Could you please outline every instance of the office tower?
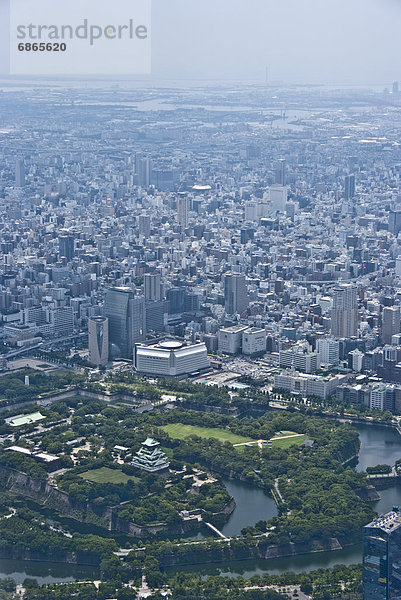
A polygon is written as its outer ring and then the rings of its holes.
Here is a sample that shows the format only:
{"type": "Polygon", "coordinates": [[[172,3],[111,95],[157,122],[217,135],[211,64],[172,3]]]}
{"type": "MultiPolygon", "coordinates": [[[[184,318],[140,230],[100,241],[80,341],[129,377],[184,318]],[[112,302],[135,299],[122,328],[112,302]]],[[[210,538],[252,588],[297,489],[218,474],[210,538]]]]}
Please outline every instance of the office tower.
{"type": "Polygon", "coordinates": [[[142,187],[149,187],[151,183],[152,173],[152,162],[150,158],[140,158],[137,162],[137,177],[138,185],[142,187]]]}
{"type": "Polygon", "coordinates": [[[340,356],[340,345],[339,341],[333,338],[318,338],[316,348],[321,363],[335,366],[339,364],[340,356]]]}
{"type": "Polygon", "coordinates": [[[16,187],[24,187],[25,185],[25,168],[23,159],[18,159],[16,160],[15,173],[15,183],[16,187]]]}
{"type": "Polygon", "coordinates": [[[285,186],[274,185],[269,188],[269,196],[271,205],[271,209],[275,212],[285,212],[286,202],[287,204],[287,187],[285,186]]]}
{"type": "Polygon", "coordinates": [[[159,301],[161,298],[161,293],[160,280],[161,282],[160,274],[148,274],[150,273],[144,275],[144,290],[145,300],[155,301],[159,301]]]}
{"type": "Polygon", "coordinates": [[[186,292],[184,296],[184,312],[195,312],[199,311],[200,307],[200,297],[198,294],[190,292],[186,292]]]}
{"type": "Polygon", "coordinates": [[[107,364],[109,359],[109,346],[108,321],[107,317],[97,316],[89,319],[88,323],[89,345],[89,362],[96,366],[103,366],[107,364]]]}
{"type": "Polygon", "coordinates": [[[393,235],[397,236],[398,234],[401,230],[401,211],[391,210],[390,209],[389,220],[389,230],[393,235]]]}
{"type": "Polygon", "coordinates": [[[152,169],[151,179],[151,183],[159,190],[164,191],[173,191],[177,177],[176,171],[172,169],[152,169]]]}
{"type": "Polygon", "coordinates": [[[401,515],[397,506],[392,511],[376,519],[364,527],[363,536],[363,561],[362,570],[363,600],[397,600],[401,598],[401,579],[400,575],[401,553],[401,515]]]}
{"type": "Polygon", "coordinates": [[[149,215],[139,215],[138,220],[138,222],[139,234],[142,235],[147,238],[150,236],[150,232],[151,220],[149,215]]]}
{"type": "Polygon", "coordinates": [[[391,344],[392,336],[400,332],[401,315],[400,314],[400,307],[392,306],[394,307],[384,307],[382,315],[382,340],[383,344],[391,344]]]}
{"type": "Polygon", "coordinates": [[[344,338],[355,337],[357,334],[358,316],[357,303],[357,288],[350,284],[344,284],[334,289],[333,298],[333,308],[331,312],[331,329],[332,335],[338,338],[344,338]]]}
{"type": "Polygon", "coordinates": [[[346,175],[344,181],[344,194],[345,200],[349,200],[353,198],[355,195],[355,176],[353,175],[346,175]]]}
{"type": "Polygon", "coordinates": [[[285,206],[285,210],[286,214],[291,220],[293,223],[295,219],[296,210],[296,206],[294,202],[287,202],[285,206]]]}
{"type": "Polygon", "coordinates": [[[74,255],[74,237],[70,234],[59,235],[59,258],[66,258],[67,262],[69,262],[73,259],[74,255]]]}
{"type": "Polygon", "coordinates": [[[276,169],[275,172],[275,183],[279,185],[280,186],[285,186],[286,184],[286,161],[284,158],[280,158],[277,163],[276,169]]]}
{"type": "Polygon", "coordinates": [[[394,81],[392,85],[392,91],[393,95],[398,95],[399,91],[399,83],[398,81],[394,81]]]}
{"type": "Polygon", "coordinates": [[[254,229],[243,227],[240,232],[240,236],[241,244],[245,245],[248,241],[252,241],[254,238],[254,229]]]}
{"type": "Polygon", "coordinates": [[[60,306],[49,310],[49,322],[53,337],[63,337],[72,336],[74,329],[74,315],[72,306],[60,306]]]}
{"type": "Polygon", "coordinates": [[[178,194],[177,201],[178,223],[184,228],[188,228],[189,208],[189,200],[186,194],[178,194]]]}
{"type": "Polygon", "coordinates": [[[250,221],[259,222],[260,218],[267,217],[271,211],[271,207],[267,201],[259,200],[254,200],[245,202],[245,221],[250,221]]]}
{"type": "Polygon", "coordinates": [[[164,331],[165,327],[165,316],[167,313],[167,302],[163,300],[155,301],[150,300],[145,302],[146,310],[146,331],[160,332],[164,331]]]}
{"type": "Polygon", "coordinates": [[[247,288],[244,275],[238,274],[230,273],[225,275],[224,284],[224,289],[225,309],[228,314],[240,314],[246,310],[249,304],[249,300],[247,292],[247,288]]]}
{"type": "Polygon", "coordinates": [[[175,287],[177,288],[171,288],[167,293],[167,299],[169,303],[169,314],[176,314],[180,313],[184,311],[185,293],[184,288],[175,287]]]}
{"type": "Polygon", "coordinates": [[[105,298],[104,313],[109,321],[109,339],[110,353],[113,357],[126,358],[132,358],[134,345],[136,343],[144,340],[146,333],[146,321],[145,300],[143,296],[135,296],[133,289],[128,287],[116,287],[108,290],[105,298]]]}

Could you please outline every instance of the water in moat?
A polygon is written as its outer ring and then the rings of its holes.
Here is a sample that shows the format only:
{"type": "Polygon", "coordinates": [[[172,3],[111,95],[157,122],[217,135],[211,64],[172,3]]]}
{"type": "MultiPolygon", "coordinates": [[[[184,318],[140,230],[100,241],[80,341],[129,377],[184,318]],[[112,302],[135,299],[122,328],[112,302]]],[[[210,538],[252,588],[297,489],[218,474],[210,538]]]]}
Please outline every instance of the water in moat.
{"type": "Polygon", "coordinates": [[[0,559],[0,578],[11,577],[18,583],[22,583],[25,578],[36,579],[38,583],[42,584],[57,583],[62,582],[66,583],[76,581],[93,580],[99,578],[99,569],[94,567],[69,564],[60,564],[44,562],[13,560],[0,559]]]}
{"type": "MultiPolygon", "coordinates": [[[[360,544],[334,552],[327,552],[265,560],[229,561],[211,565],[200,565],[169,570],[169,572],[176,571],[196,571],[205,575],[217,574],[234,577],[239,576],[248,577],[266,572],[274,574],[289,571],[299,572],[331,567],[337,564],[355,564],[361,561],[362,549],[360,544]]],[[[388,464],[393,465],[397,459],[401,458],[401,437],[394,429],[371,425],[357,425],[357,429],[361,440],[361,448],[358,463],[356,467],[358,471],[366,470],[367,466],[374,466],[378,464],[388,464]]],[[[268,519],[263,514],[263,510],[273,516],[277,513],[270,503],[271,499],[266,496],[262,499],[259,495],[264,493],[253,486],[224,481],[227,488],[236,501],[237,506],[229,521],[222,530],[226,535],[237,535],[244,526],[254,524],[260,519],[268,519]],[[259,502],[252,499],[255,493],[258,494],[259,502]]],[[[380,514],[387,512],[395,505],[401,505],[401,486],[393,486],[379,491],[381,499],[371,504],[372,508],[380,514]]]]}
{"type": "Polygon", "coordinates": [[[264,491],[248,484],[237,481],[223,480],[224,485],[229,493],[236,501],[236,508],[225,525],[221,529],[222,533],[228,537],[240,534],[242,529],[248,525],[254,526],[258,521],[263,520],[267,521],[278,514],[277,508],[273,498],[269,497],[264,491]]]}
{"type": "MultiPolygon", "coordinates": [[[[224,576],[242,576],[247,577],[265,572],[278,573],[290,570],[298,572],[330,567],[336,564],[355,564],[361,561],[361,546],[357,545],[340,551],[264,560],[230,561],[212,565],[199,565],[167,571],[197,571],[203,574],[220,574],[224,576]]],[[[224,483],[236,502],[236,508],[221,531],[227,536],[240,534],[242,528],[254,524],[260,520],[267,520],[278,514],[274,501],[259,488],[241,482],[225,480],[224,483]]],[[[401,437],[394,429],[369,425],[357,425],[361,441],[361,451],[356,469],[360,471],[378,464],[394,464],[397,459],[401,458],[401,437]]],[[[26,561],[16,561],[0,560],[0,577],[11,576],[20,583],[26,577],[35,577],[40,582],[69,581],[97,577],[96,569],[71,565],[51,565],[47,563],[34,563],[26,561]]],[[[372,504],[373,509],[380,513],[388,512],[395,505],[401,505],[401,486],[393,486],[384,490],[378,490],[382,500],[372,504]]]]}

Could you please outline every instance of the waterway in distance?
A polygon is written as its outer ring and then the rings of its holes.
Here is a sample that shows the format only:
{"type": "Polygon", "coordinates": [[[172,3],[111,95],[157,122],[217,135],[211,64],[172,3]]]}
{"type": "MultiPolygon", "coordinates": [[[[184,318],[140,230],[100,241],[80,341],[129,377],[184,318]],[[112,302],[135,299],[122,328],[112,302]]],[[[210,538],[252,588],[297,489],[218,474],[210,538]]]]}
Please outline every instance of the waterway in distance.
{"type": "MultiPolygon", "coordinates": [[[[231,561],[212,565],[198,565],[166,570],[170,573],[180,571],[195,571],[203,575],[216,574],[233,577],[238,576],[250,577],[255,574],[269,573],[276,574],[291,570],[297,572],[333,567],[336,564],[355,564],[361,561],[361,546],[357,545],[337,551],[263,560],[231,561]]],[[[260,520],[267,520],[278,514],[274,501],[259,488],[237,481],[224,480],[226,487],[238,505],[221,531],[227,536],[240,534],[242,528],[248,525],[253,525],[260,520]]],[[[39,562],[0,560],[0,577],[11,576],[18,582],[22,582],[25,577],[34,577],[41,583],[79,580],[98,577],[97,569],[72,565],[43,563],[39,562]]],[[[401,456],[401,437],[394,429],[371,425],[357,425],[361,441],[361,449],[358,463],[356,467],[359,471],[378,464],[394,464],[401,456]]],[[[395,505],[401,505],[401,486],[394,486],[380,491],[381,500],[372,504],[372,508],[379,513],[385,513],[395,505]]]]}

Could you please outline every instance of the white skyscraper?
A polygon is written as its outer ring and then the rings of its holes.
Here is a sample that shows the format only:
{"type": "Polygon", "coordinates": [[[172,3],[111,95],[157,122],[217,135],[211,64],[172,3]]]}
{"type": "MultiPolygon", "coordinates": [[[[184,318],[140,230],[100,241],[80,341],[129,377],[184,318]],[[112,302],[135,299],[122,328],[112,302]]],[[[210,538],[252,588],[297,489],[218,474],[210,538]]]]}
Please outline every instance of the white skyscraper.
{"type": "Polygon", "coordinates": [[[339,364],[339,356],[340,346],[339,341],[333,338],[321,338],[317,340],[317,344],[316,348],[321,363],[335,366],[339,364]]]}
{"type": "Polygon", "coordinates": [[[358,319],[357,300],[357,288],[351,284],[343,284],[345,285],[340,285],[334,289],[333,298],[333,308],[331,312],[331,331],[333,336],[339,338],[346,338],[355,337],[357,334],[358,319]]]}
{"type": "Polygon", "coordinates": [[[288,194],[287,187],[285,186],[274,185],[269,188],[269,194],[271,206],[273,212],[285,212],[288,194]]]}

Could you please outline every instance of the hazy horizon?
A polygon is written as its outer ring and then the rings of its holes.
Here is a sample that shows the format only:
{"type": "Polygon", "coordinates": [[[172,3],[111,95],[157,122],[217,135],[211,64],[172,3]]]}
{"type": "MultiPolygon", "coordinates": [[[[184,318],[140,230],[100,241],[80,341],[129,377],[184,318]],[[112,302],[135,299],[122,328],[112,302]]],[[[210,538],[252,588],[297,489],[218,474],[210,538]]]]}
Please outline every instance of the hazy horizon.
{"type": "MultiPolygon", "coordinates": [[[[193,0],[152,0],[152,75],[134,78],[152,82],[165,80],[190,81],[238,81],[266,82],[266,68],[269,82],[284,84],[386,85],[401,78],[399,31],[401,27],[401,3],[397,0],[300,0],[252,0],[252,4],[243,0],[204,0],[200,3],[193,0]]],[[[3,47],[0,73],[4,72],[8,53],[3,47]]],[[[6,38],[3,19],[3,45],[6,38]]],[[[0,0],[0,8],[6,4],[5,0],[0,0]]]]}

